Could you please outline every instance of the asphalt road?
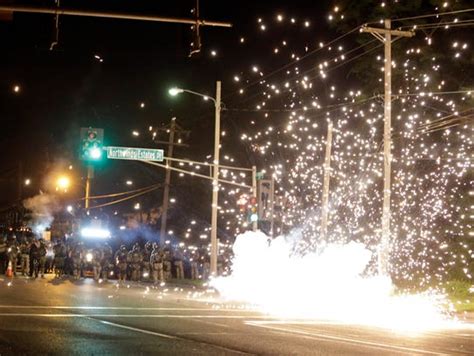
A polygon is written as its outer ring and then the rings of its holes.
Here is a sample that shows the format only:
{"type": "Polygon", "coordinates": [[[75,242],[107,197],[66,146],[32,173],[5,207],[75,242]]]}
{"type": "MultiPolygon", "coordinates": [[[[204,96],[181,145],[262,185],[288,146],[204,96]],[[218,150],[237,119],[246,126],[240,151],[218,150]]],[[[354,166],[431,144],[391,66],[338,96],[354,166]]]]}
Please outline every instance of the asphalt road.
{"type": "Polygon", "coordinates": [[[45,354],[70,355],[148,355],[154,354],[219,355],[257,354],[278,355],[352,355],[413,354],[431,355],[474,354],[474,330],[471,323],[465,329],[430,332],[419,335],[398,334],[388,330],[313,320],[286,320],[276,319],[245,308],[238,304],[222,303],[216,299],[212,300],[213,295],[195,290],[168,286],[153,288],[142,285],[117,286],[115,282],[98,284],[89,279],[79,281],[31,280],[20,278],[10,280],[0,278],[0,355],[45,354]]]}

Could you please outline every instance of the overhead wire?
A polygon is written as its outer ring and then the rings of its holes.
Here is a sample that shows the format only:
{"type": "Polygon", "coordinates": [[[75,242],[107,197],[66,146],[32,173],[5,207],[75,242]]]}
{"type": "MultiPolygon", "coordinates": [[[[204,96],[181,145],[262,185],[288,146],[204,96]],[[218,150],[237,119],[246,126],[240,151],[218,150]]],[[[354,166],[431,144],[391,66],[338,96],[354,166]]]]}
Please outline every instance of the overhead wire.
{"type": "MultiPolygon", "coordinates": [[[[145,190],[157,186],[161,186],[161,183],[157,184],[155,184],[145,187],[129,191],[122,192],[116,193],[107,194],[103,195],[92,196],[87,199],[100,199],[119,196],[130,194],[131,194],[145,190]]],[[[78,200],[84,200],[87,198],[83,197],[78,200]]]]}
{"type": "Polygon", "coordinates": [[[105,203],[88,208],[89,210],[103,207],[120,203],[124,201],[132,199],[141,195],[146,194],[161,187],[161,183],[160,185],[156,185],[144,191],[138,193],[131,196],[126,197],[121,199],[116,200],[111,202],[105,203]]]}
{"type": "Polygon", "coordinates": [[[468,9],[458,10],[454,11],[438,13],[436,13],[421,15],[411,17],[399,18],[392,19],[392,21],[402,21],[416,19],[427,18],[432,17],[436,17],[450,15],[469,12],[474,12],[474,8],[470,8],[468,9]]]}

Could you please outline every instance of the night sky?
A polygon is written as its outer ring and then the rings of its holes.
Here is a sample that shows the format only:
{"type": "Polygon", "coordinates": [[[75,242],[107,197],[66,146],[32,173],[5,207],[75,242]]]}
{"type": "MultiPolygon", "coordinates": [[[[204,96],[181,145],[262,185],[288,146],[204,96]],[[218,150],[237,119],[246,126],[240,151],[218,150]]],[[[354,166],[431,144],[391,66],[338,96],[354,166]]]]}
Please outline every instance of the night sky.
{"type": "MultiPolygon", "coordinates": [[[[222,80],[225,109],[222,114],[222,130],[226,132],[221,155],[230,154],[235,160],[233,164],[248,167],[261,162],[252,147],[240,140],[241,131],[252,132],[249,122],[263,116],[246,109],[255,108],[256,97],[262,93],[254,85],[243,97],[238,95],[235,77],[249,71],[257,63],[266,74],[290,64],[289,56],[271,56],[272,48],[281,46],[281,38],[289,40],[288,50],[305,51],[313,49],[355,26],[381,18],[385,9],[371,0],[353,2],[345,11],[352,20],[337,29],[328,22],[328,12],[336,5],[331,1],[318,2],[310,1],[201,1],[201,19],[232,22],[234,28],[202,27],[202,49],[199,56],[189,58],[190,26],[184,25],[66,16],[60,18],[59,44],[51,52],[50,47],[54,37],[54,15],[15,13],[12,21],[0,22],[0,117],[3,135],[0,141],[0,208],[7,208],[18,201],[17,166],[22,162],[24,178],[31,178],[32,185],[23,189],[22,198],[51,190],[49,178],[73,165],[71,175],[77,183],[67,198],[72,201],[82,196],[85,171],[83,163],[78,160],[79,127],[99,127],[105,129],[105,145],[166,148],[152,142],[148,128],[166,125],[174,115],[182,127],[192,133],[184,140],[190,147],[176,149],[176,157],[205,161],[213,151],[214,109],[211,103],[189,94],[171,98],[167,90],[174,85],[214,96],[215,80],[222,80]],[[297,19],[294,26],[287,21],[280,26],[275,20],[276,13],[297,19]],[[264,18],[272,31],[260,31],[258,17],[264,18]],[[140,133],[138,137],[131,135],[134,130],[140,133]],[[18,84],[19,92],[13,91],[18,84]]],[[[133,189],[164,181],[164,171],[137,162],[109,161],[97,166],[92,194],[111,193],[131,189],[124,184],[127,179],[134,180],[133,189]]],[[[194,2],[109,1],[62,1],[61,6],[68,8],[124,12],[190,18],[194,2]]],[[[191,178],[173,179],[172,195],[179,201],[171,211],[171,220],[179,223],[181,217],[209,220],[210,182],[191,178]]],[[[357,77],[350,74],[360,63],[354,62],[331,75],[340,81],[345,88],[358,85],[357,77]]],[[[139,199],[145,209],[161,205],[161,188],[139,199]]],[[[435,11],[432,1],[413,2],[413,9],[405,9],[408,15],[435,11]]],[[[110,209],[125,212],[133,210],[133,199],[110,209]]],[[[319,83],[315,95],[330,94],[330,83],[319,83]]],[[[364,34],[345,41],[345,45],[355,45],[371,36],[364,34]]],[[[317,59],[303,61],[302,69],[315,70],[317,59]]],[[[287,101],[272,101],[275,108],[283,108],[287,101]]],[[[53,2],[32,2],[35,6],[52,6],[53,2]]],[[[287,112],[275,113],[272,117],[287,117],[287,112]]],[[[365,70],[367,76],[372,74],[372,67],[365,70]]],[[[242,86],[251,84],[247,76],[242,86]]],[[[378,93],[383,88],[376,82],[378,93]]],[[[404,14],[394,12],[394,18],[404,14]]]]}
{"type": "MultiPolygon", "coordinates": [[[[23,188],[23,198],[51,188],[51,182],[45,179],[54,172],[64,172],[71,163],[74,168],[71,176],[84,178],[84,166],[78,159],[79,128],[88,126],[105,128],[105,144],[141,147],[157,147],[147,134],[148,126],[160,126],[168,123],[171,117],[176,116],[182,127],[192,132],[186,141],[191,147],[176,149],[176,156],[202,160],[213,151],[213,105],[193,96],[170,98],[167,91],[174,84],[214,96],[215,80],[223,81],[223,97],[226,107],[238,107],[230,68],[241,68],[251,65],[252,57],[245,55],[259,50],[259,41],[254,41],[241,49],[237,46],[240,36],[255,36],[255,20],[260,14],[271,15],[278,11],[287,11],[290,6],[273,2],[271,6],[266,2],[240,1],[231,4],[220,1],[201,1],[201,18],[232,23],[234,28],[202,27],[202,50],[199,56],[188,58],[191,31],[188,25],[158,23],[65,16],[60,18],[59,43],[52,52],[49,48],[54,36],[54,15],[15,13],[12,21],[0,22],[0,118],[4,134],[1,140],[1,159],[0,201],[4,209],[17,200],[17,168],[20,161],[23,166],[23,177],[32,178],[32,186],[23,188]],[[142,134],[138,137],[131,136],[134,129],[142,134]],[[21,88],[17,94],[13,89],[17,85],[21,88]],[[210,55],[212,50],[217,50],[217,56],[210,55]]],[[[108,161],[98,167],[93,189],[96,194],[126,190],[125,179],[133,179],[135,188],[163,181],[164,171],[132,162],[112,162],[108,161]]],[[[60,4],[65,7],[95,10],[153,14],[164,16],[189,18],[195,1],[177,1],[172,3],[139,1],[102,1],[99,7],[95,1],[67,1],[60,4]]],[[[184,196],[191,192],[196,198],[178,209],[207,219],[207,208],[202,208],[202,197],[208,197],[209,182],[183,179],[178,184],[185,185],[184,196]]],[[[292,2],[295,14],[311,13],[311,18],[318,18],[326,6],[319,8],[309,2],[303,2],[297,6],[292,2]]],[[[238,114],[224,113],[222,124],[224,130],[237,131],[240,123],[238,114]]],[[[244,147],[235,149],[235,155],[243,160],[238,164],[248,166],[254,163],[244,147]]],[[[151,207],[161,200],[161,189],[141,199],[151,207]]],[[[78,184],[71,193],[71,198],[81,196],[83,188],[78,184]]],[[[131,210],[132,202],[122,204],[123,211],[131,210]]],[[[51,6],[49,2],[42,2],[41,6],[51,6]]]]}

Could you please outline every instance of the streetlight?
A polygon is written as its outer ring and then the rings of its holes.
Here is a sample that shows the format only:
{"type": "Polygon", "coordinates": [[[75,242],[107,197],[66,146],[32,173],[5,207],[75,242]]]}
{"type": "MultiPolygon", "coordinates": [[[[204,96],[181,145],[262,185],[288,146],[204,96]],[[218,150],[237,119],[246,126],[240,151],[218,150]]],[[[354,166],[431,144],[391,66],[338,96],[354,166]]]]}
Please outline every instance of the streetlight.
{"type": "Polygon", "coordinates": [[[215,129],[214,152],[213,186],[212,203],[211,228],[211,274],[215,276],[217,273],[217,228],[218,206],[218,191],[219,157],[220,135],[220,123],[221,101],[221,81],[216,81],[216,96],[215,98],[193,91],[176,87],[169,90],[170,95],[175,96],[181,93],[185,92],[202,97],[206,100],[212,100],[215,106],[215,129]]]}
{"type": "Polygon", "coordinates": [[[66,190],[69,188],[71,182],[70,181],[69,177],[65,176],[60,176],[57,181],[57,186],[59,189],[66,190]]]}

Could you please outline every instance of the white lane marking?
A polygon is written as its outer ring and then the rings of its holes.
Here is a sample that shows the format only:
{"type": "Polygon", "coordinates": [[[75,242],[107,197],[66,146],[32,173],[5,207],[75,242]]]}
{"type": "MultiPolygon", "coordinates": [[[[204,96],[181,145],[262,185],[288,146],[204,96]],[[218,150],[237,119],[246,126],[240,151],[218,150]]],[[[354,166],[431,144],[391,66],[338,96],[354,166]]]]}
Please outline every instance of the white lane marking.
{"type": "Polygon", "coordinates": [[[222,311],[229,312],[254,312],[256,311],[237,309],[213,308],[188,308],[166,307],[118,307],[96,306],[37,306],[15,305],[0,305],[0,308],[11,309],[61,309],[96,310],[154,310],[158,311],[162,310],[167,311],[213,311],[218,312],[222,311]]]}
{"type": "Polygon", "coordinates": [[[288,333],[299,334],[311,339],[320,340],[333,340],[345,343],[352,344],[358,344],[370,347],[400,351],[401,352],[413,352],[425,354],[438,355],[449,355],[447,354],[419,349],[400,346],[368,341],[364,341],[355,339],[342,337],[327,335],[328,334],[312,333],[288,328],[269,326],[259,323],[253,323],[252,320],[244,323],[251,326],[253,326],[288,333]]]}
{"type": "Polygon", "coordinates": [[[180,318],[193,319],[191,318],[214,319],[266,319],[269,317],[263,316],[252,316],[250,317],[246,315],[194,315],[190,314],[188,315],[166,314],[153,314],[149,315],[143,314],[86,314],[60,313],[0,313],[0,316],[31,317],[103,317],[126,318],[180,318]]]}
{"type": "Polygon", "coordinates": [[[179,339],[179,338],[172,335],[169,335],[155,332],[143,329],[128,326],[111,322],[97,319],[93,318],[88,318],[88,319],[96,321],[106,325],[113,326],[115,327],[133,331],[145,334],[162,337],[162,338],[175,339],[179,339]]]}
{"type": "Polygon", "coordinates": [[[181,337],[172,335],[164,334],[144,329],[137,328],[125,325],[98,319],[91,317],[87,317],[88,320],[92,320],[106,325],[112,326],[123,329],[145,334],[156,336],[164,338],[177,340],[194,343],[200,344],[212,347],[218,349],[223,350],[234,353],[243,354],[250,354],[239,350],[236,350],[208,342],[181,337]]]}

